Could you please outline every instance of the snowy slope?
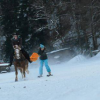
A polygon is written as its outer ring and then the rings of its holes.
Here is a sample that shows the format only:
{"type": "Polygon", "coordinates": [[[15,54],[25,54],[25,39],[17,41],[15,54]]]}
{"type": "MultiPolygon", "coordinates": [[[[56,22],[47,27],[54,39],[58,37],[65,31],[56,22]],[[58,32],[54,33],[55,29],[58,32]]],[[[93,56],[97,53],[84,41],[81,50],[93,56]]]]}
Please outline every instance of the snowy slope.
{"type": "Polygon", "coordinates": [[[44,66],[44,73],[42,78],[37,78],[38,74],[38,67],[40,65],[35,63],[37,62],[33,62],[29,67],[30,74],[28,75],[27,76],[26,80],[22,80],[20,72],[19,75],[19,80],[18,82],[14,82],[15,77],[15,73],[13,72],[4,74],[0,74],[0,100],[100,100],[100,54],[98,54],[98,55],[92,58],[88,59],[81,55],[79,55],[75,57],[71,60],[69,62],[65,62],[63,63],[50,66],[53,74],[55,76],[47,77],[46,76],[47,73],[44,66]]]}

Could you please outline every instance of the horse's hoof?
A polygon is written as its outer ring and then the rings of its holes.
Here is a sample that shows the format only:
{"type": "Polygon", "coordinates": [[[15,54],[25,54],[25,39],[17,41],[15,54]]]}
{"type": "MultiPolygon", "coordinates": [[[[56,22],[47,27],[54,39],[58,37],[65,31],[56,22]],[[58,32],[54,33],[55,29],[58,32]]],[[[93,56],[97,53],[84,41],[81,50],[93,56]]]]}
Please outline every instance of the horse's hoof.
{"type": "Polygon", "coordinates": [[[16,83],[18,80],[15,80],[16,83]]]}

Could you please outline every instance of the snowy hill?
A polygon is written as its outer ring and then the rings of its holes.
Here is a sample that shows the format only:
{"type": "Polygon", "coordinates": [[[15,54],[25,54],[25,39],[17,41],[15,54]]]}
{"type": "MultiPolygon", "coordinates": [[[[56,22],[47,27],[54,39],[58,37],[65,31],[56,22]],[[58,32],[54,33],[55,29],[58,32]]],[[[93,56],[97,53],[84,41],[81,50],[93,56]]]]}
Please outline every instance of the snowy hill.
{"type": "Polygon", "coordinates": [[[99,54],[92,58],[90,58],[88,59],[81,55],[79,55],[75,57],[68,62],[66,62],[50,66],[53,74],[54,75],[50,77],[46,77],[47,72],[46,71],[44,66],[44,73],[42,78],[37,78],[38,74],[38,64],[35,63],[37,62],[33,62],[33,63],[29,65],[29,69],[30,73],[29,76],[28,74],[26,80],[22,80],[20,72],[18,76],[19,80],[18,82],[13,81],[15,80],[15,73],[13,72],[4,74],[0,74],[0,99],[3,100],[100,100],[100,52],[99,54]]]}

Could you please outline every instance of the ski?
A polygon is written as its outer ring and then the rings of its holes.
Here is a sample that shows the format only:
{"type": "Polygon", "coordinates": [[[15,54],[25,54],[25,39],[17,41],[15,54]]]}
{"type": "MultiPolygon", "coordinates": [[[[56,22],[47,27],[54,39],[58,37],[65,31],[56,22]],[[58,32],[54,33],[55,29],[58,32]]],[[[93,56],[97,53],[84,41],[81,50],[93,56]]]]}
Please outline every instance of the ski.
{"type": "Polygon", "coordinates": [[[41,78],[43,76],[38,76],[38,78],[41,78]]]}
{"type": "Polygon", "coordinates": [[[47,75],[47,77],[53,76],[52,73],[51,75],[47,75]]]}

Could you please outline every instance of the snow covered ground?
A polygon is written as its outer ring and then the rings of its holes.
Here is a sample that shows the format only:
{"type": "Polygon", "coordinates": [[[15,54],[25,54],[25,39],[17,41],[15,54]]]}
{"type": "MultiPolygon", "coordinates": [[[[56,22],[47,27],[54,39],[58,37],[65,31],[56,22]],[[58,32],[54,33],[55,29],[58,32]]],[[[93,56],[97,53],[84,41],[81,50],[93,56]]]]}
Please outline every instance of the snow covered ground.
{"type": "Polygon", "coordinates": [[[29,69],[30,73],[25,80],[22,80],[20,72],[18,76],[19,80],[18,82],[13,81],[15,80],[15,73],[13,72],[4,74],[0,74],[0,100],[100,100],[100,53],[94,57],[88,59],[81,55],[78,55],[68,62],[64,62],[59,64],[54,65],[50,65],[52,72],[53,76],[49,77],[46,77],[47,73],[44,66],[44,73],[42,78],[37,78],[38,74],[39,64],[38,64],[35,62],[29,65],[29,69]]]}

